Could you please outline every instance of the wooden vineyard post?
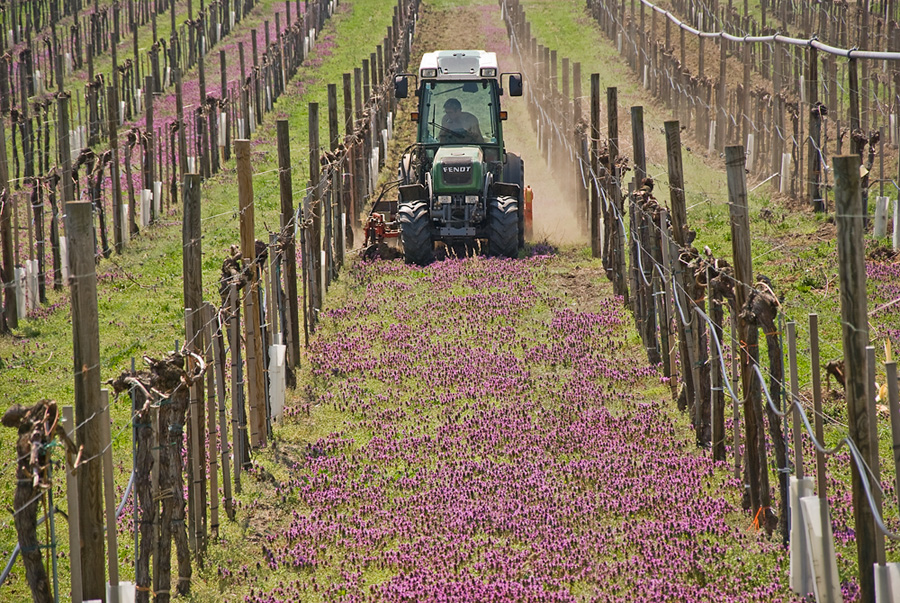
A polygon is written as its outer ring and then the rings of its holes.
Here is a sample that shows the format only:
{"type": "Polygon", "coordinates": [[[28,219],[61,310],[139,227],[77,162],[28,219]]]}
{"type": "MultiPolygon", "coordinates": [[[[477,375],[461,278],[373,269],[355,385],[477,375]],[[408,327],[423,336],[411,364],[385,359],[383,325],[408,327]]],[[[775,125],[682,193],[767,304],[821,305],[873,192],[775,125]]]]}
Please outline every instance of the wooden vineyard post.
{"type": "MultiPolygon", "coordinates": [[[[218,539],[219,531],[218,459],[218,436],[216,427],[217,411],[217,395],[224,395],[224,387],[215,371],[214,348],[216,344],[213,339],[213,330],[211,326],[216,315],[214,309],[209,302],[203,304],[201,314],[204,345],[204,357],[207,368],[206,381],[206,396],[207,400],[206,417],[207,423],[206,428],[209,470],[209,484],[208,495],[210,515],[209,528],[214,537],[218,539]]],[[[201,467],[204,476],[206,467],[201,467]]],[[[204,530],[204,537],[209,533],[204,530]]]]}
{"type": "Polygon", "coordinates": [[[634,175],[637,187],[641,186],[643,180],[646,176],[646,161],[644,131],[643,106],[631,106],[632,130],[632,137],[634,153],[634,166],[635,170],[634,175]]]}
{"type": "MultiPolygon", "coordinates": [[[[81,555],[80,521],[71,521],[68,528],[69,536],[71,580],[71,596],[73,603],[82,603],[83,597],[81,555]]],[[[80,517],[79,508],[79,497],[78,478],[79,474],[74,466],[77,456],[67,450],[66,479],[68,510],[70,517],[80,517]]],[[[71,442],[76,440],[74,410],[72,406],[64,406],[62,410],[66,435],[71,442]]]]}
{"type": "MultiPolygon", "coordinates": [[[[366,150],[365,137],[358,137],[353,146],[354,160],[353,179],[355,190],[353,224],[358,227],[361,217],[361,211],[364,206],[367,195],[367,189],[366,150]]],[[[355,124],[360,124],[355,129],[355,134],[360,132],[363,116],[363,103],[362,80],[360,68],[354,68],[353,76],[354,90],[354,106],[355,124]]],[[[310,325],[314,325],[315,317],[310,315],[310,325]]]]}
{"type": "MultiPolygon", "coordinates": [[[[202,266],[200,188],[200,176],[196,174],[186,174],[183,183],[183,202],[184,206],[183,233],[183,297],[186,310],[186,330],[185,349],[196,353],[201,350],[203,337],[200,310],[202,306],[202,266]]],[[[205,438],[195,430],[202,428],[203,423],[202,398],[202,385],[196,384],[191,387],[189,436],[188,441],[188,455],[191,461],[188,465],[188,473],[191,484],[188,494],[189,517],[192,523],[189,536],[196,551],[203,548],[203,533],[200,529],[205,519],[205,505],[202,500],[200,486],[204,473],[201,460],[204,456],[200,447],[205,438]]]]}
{"type": "MultiPolygon", "coordinates": [[[[71,201],[66,204],[68,220],[71,296],[74,354],[76,445],[83,448],[83,458],[92,459],[99,456],[102,450],[100,382],[99,331],[96,272],[92,228],[92,203],[71,201]]],[[[103,533],[102,474],[100,462],[88,462],[79,467],[78,492],[80,515],[81,550],[83,595],[85,600],[105,598],[105,550],[103,533]]]]}
{"type": "MultiPolygon", "coordinates": [[[[144,135],[147,140],[147,151],[145,159],[146,163],[144,173],[146,178],[143,184],[143,188],[150,191],[152,196],[155,187],[154,183],[155,179],[154,143],[153,114],[153,80],[152,76],[145,76],[144,99],[146,115],[145,120],[146,123],[144,135]]],[[[150,222],[154,222],[159,218],[156,214],[156,199],[151,198],[150,207],[150,222]]]]}
{"type": "Polygon", "coordinates": [[[107,90],[107,112],[110,148],[112,155],[110,170],[112,193],[112,201],[114,237],[114,246],[117,253],[122,254],[124,246],[124,224],[122,212],[122,202],[121,183],[119,175],[118,126],[118,101],[117,92],[115,86],[109,86],[107,90]]]}
{"type": "MultiPolygon", "coordinates": [[[[12,213],[9,191],[9,175],[7,159],[7,148],[4,143],[0,149],[0,191],[4,191],[0,200],[0,249],[2,249],[2,269],[0,273],[3,289],[3,304],[5,323],[0,331],[6,330],[18,327],[18,314],[16,294],[14,286],[15,270],[13,236],[12,213]]],[[[0,119],[0,140],[6,141],[5,126],[5,119],[0,119]]]]}
{"type": "MultiPolygon", "coordinates": [[[[669,379],[669,383],[673,398],[677,397],[678,376],[677,369],[677,357],[674,350],[672,326],[673,313],[673,290],[671,280],[667,277],[663,283],[664,301],[661,309],[660,318],[662,340],[668,365],[667,375],[669,379]]],[[[669,235],[669,222],[667,209],[661,208],[659,215],[659,226],[660,236],[659,241],[661,262],[665,272],[671,267],[670,252],[672,245],[669,235]]]]}
{"type": "Polygon", "coordinates": [[[202,112],[202,108],[207,105],[207,93],[205,71],[205,40],[202,33],[205,22],[205,18],[202,10],[198,22],[198,33],[196,41],[197,45],[197,70],[199,89],[199,106],[201,109],[198,115],[198,127],[201,127],[197,134],[200,139],[198,144],[200,151],[197,161],[199,162],[201,176],[205,179],[210,177],[210,161],[211,159],[209,151],[212,147],[209,144],[209,133],[208,129],[202,127],[205,123],[202,112]]]}
{"type": "MultiPolygon", "coordinates": [[[[230,159],[231,139],[231,131],[230,116],[229,112],[225,109],[224,131],[225,131],[224,138],[225,144],[222,150],[222,158],[223,162],[230,159]]],[[[228,96],[227,86],[226,57],[225,50],[220,50],[220,68],[221,90],[221,98],[224,103],[228,96]]]]}
{"type": "Polygon", "coordinates": [[[234,483],[236,493],[241,493],[241,486],[240,475],[245,462],[248,458],[248,443],[246,429],[246,419],[244,389],[244,374],[240,341],[240,299],[238,285],[234,282],[229,289],[229,319],[228,323],[231,360],[232,410],[232,440],[234,444],[234,456],[235,460],[234,483]]]}
{"type": "Polygon", "coordinates": [[[322,308],[324,297],[322,273],[323,268],[320,255],[322,247],[322,240],[323,194],[320,180],[319,159],[319,124],[318,103],[309,103],[309,158],[311,190],[312,194],[310,207],[311,213],[310,239],[309,243],[310,255],[309,259],[311,292],[310,299],[311,306],[310,313],[310,326],[315,325],[318,321],[318,313],[322,308]]]}
{"type": "Polygon", "coordinates": [[[604,219],[604,230],[606,234],[607,246],[612,249],[612,266],[615,292],[623,297],[623,302],[626,306],[630,305],[630,299],[627,279],[626,258],[626,235],[624,221],[624,208],[622,190],[621,174],[617,165],[619,154],[618,119],[618,97],[617,88],[608,86],[607,91],[608,150],[609,174],[607,181],[607,189],[608,209],[604,219]]]}
{"type": "Polygon", "coordinates": [[[354,144],[347,142],[354,129],[352,93],[352,75],[348,73],[343,73],[343,86],[345,151],[343,155],[343,162],[342,173],[346,171],[343,188],[344,192],[343,209],[345,213],[344,230],[346,234],[345,248],[353,248],[353,226],[356,222],[357,210],[356,187],[354,144]]]}
{"type": "Polygon", "coordinates": [[[708,266],[706,271],[709,300],[709,314],[712,324],[712,331],[709,339],[711,374],[711,444],[713,460],[726,461],[725,410],[725,380],[729,377],[721,369],[722,364],[720,347],[723,342],[723,303],[722,294],[713,285],[714,272],[712,266],[708,266]]]}
{"type": "Polygon", "coordinates": [[[601,211],[601,200],[600,184],[598,178],[598,163],[600,128],[600,86],[599,73],[591,74],[591,109],[590,140],[590,176],[589,180],[591,188],[589,217],[592,254],[594,258],[603,257],[609,279],[614,281],[615,277],[610,271],[609,263],[610,259],[603,254],[603,243],[600,219],[601,211]]]}
{"type": "MultiPolygon", "coordinates": [[[[58,122],[57,131],[57,146],[62,166],[62,204],[64,205],[75,199],[74,186],[72,179],[72,172],[71,153],[69,135],[69,98],[67,94],[59,94],[57,97],[57,118],[58,122]]],[[[67,225],[66,231],[67,237],[69,234],[67,225]]]]}
{"type": "MultiPolygon", "coordinates": [[[[576,133],[575,140],[576,144],[575,157],[576,155],[575,176],[579,217],[588,218],[590,209],[588,191],[591,184],[590,174],[588,173],[589,159],[585,150],[587,143],[584,130],[581,126],[582,118],[582,86],[581,63],[576,61],[573,65],[573,76],[572,80],[573,90],[573,129],[576,133]]],[[[581,233],[587,233],[589,220],[583,220],[581,227],[581,233]]]]}
{"type": "MultiPolygon", "coordinates": [[[[751,99],[750,88],[750,83],[751,57],[750,55],[751,45],[744,42],[742,63],[743,69],[743,83],[742,87],[743,91],[740,108],[741,120],[740,132],[741,134],[741,143],[748,146],[749,140],[748,136],[751,132],[752,125],[752,117],[750,114],[750,103],[751,99]]],[[[682,29],[682,35],[684,35],[684,30],[682,29]]]]}
{"type": "Polygon", "coordinates": [[[327,201],[325,214],[326,250],[326,258],[328,267],[327,280],[329,284],[337,277],[337,268],[343,264],[343,229],[340,222],[341,214],[339,201],[341,196],[340,185],[341,178],[340,171],[340,166],[337,159],[338,153],[337,148],[339,143],[337,94],[337,89],[335,84],[328,84],[328,101],[329,147],[332,157],[327,178],[330,185],[327,192],[327,201]]]}
{"type": "Polygon", "coordinates": [[[252,98],[254,111],[252,117],[253,121],[254,131],[257,126],[262,124],[263,110],[263,96],[260,84],[260,74],[257,36],[257,32],[254,28],[251,33],[253,68],[251,77],[253,85],[253,94],[252,98]]]}
{"type": "MultiPolygon", "coordinates": [[[[231,450],[228,444],[228,437],[225,398],[225,347],[223,330],[228,327],[220,313],[214,306],[208,305],[213,326],[211,342],[212,342],[216,389],[218,404],[218,419],[219,435],[221,442],[221,459],[224,502],[225,510],[229,519],[234,520],[231,474],[231,450]]],[[[217,497],[217,491],[211,488],[211,492],[217,497]]],[[[235,465],[239,460],[235,455],[235,465]]]]}
{"type": "MultiPolygon", "coordinates": [[[[188,501],[188,512],[190,529],[188,533],[189,543],[197,555],[205,549],[203,528],[205,516],[205,508],[200,504],[201,494],[201,474],[203,470],[200,459],[201,436],[200,432],[202,423],[199,417],[199,408],[202,404],[202,394],[197,382],[190,386],[188,413],[189,418],[188,457],[189,478],[188,501]]],[[[201,337],[201,333],[195,330],[195,322],[201,309],[185,308],[185,353],[199,353],[197,342],[201,337]]],[[[188,367],[193,367],[194,361],[189,355],[185,360],[187,372],[192,372],[188,367]]],[[[187,206],[187,198],[184,205],[187,206]]]]}
{"type": "MultiPolygon", "coordinates": [[[[628,182],[627,198],[629,202],[627,209],[629,217],[628,222],[628,229],[623,241],[627,242],[627,255],[629,262],[627,273],[630,292],[630,307],[636,330],[640,336],[642,345],[646,352],[647,346],[644,327],[643,296],[642,290],[638,285],[639,281],[638,276],[640,219],[634,197],[635,191],[634,182],[628,182]]],[[[624,242],[622,247],[626,247],[624,242]]]]}
{"type": "MultiPolygon", "coordinates": [[[[202,301],[202,245],[201,222],[201,186],[199,174],[186,174],[183,182],[184,196],[184,215],[182,225],[183,253],[183,299],[185,308],[200,308],[202,301]]],[[[195,332],[202,323],[198,315],[193,322],[195,332]]]]}
{"type": "Polygon", "coordinates": [[[794,464],[795,476],[798,480],[805,477],[802,448],[802,433],[804,428],[799,407],[800,402],[799,391],[799,379],[797,369],[796,323],[790,320],[786,325],[787,330],[790,389],[790,404],[793,405],[792,412],[792,429],[793,435],[792,440],[794,448],[794,464]]]}
{"type": "MultiPolygon", "coordinates": [[[[643,207],[635,206],[635,216],[639,217],[635,224],[639,229],[637,233],[640,245],[636,246],[636,253],[641,255],[641,261],[636,268],[643,272],[643,278],[639,280],[641,296],[635,290],[634,295],[636,299],[641,299],[642,315],[639,322],[642,328],[642,333],[648,360],[652,364],[658,364],[661,360],[657,330],[657,320],[655,275],[652,268],[656,259],[655,254],[651,256],[651,250],[655,250],[655,226],[650,216],[643,215],[643,207]],[[644,279],[649,280],[652,285],[646,286],[644,279]]],[[[644,131],[643,106],[633,106],[631,110],[632,134],[636,185],[637,189],[642,186],[646,177],[646,161],[644,131]]]]}
{"type": "MultiPolygon", "coordinates": [[[[824,428],[822,410],[822,399],[818,333],[818,315],[812,312],[809,316],[810,350],[810,358],[811,376],[813,392],[815,437],[820,442],[824,442],[824,428]]],[[[827,505],[827,480],[825,454],[816,449],[816,471],[818,496],[827,505]]]]}
{"type": "Polygon", "coordinates": [[[685,281],[689,278],[679,257],[681,247],[685,246],[687,225],[686,206],[683,184],[683,176],[680,131],[680,123],[676,121],[666,121],[665,125],[668,167],[672,229],[674,244],[670,249],[670,261],[675,281],[672,294],[676,305],[674,316],[676,328],[678,333],[679,355],[682,360],[682,378],[684,385],[684,400],[680,405],[690,404],[695,398],[696,383],[694,373],[693,347],[688,339],[689,335],[684,322],[694,315],[687,306],[685,281]]]}
{"type": "Polygon", "coordinates": [[[288,366],[299,367],[300,351],[296,255],[294,212],[290,152],[289,125],[287,120],[278,120],[276,125],[279,168],[279,183],[281,203],[281,227],[285,242],[284,246],[285,278],[286,293],[288,300],[285,326],[288,366]]]}
{"type": "MultiPolygon", "coordinates": [[[[722,149],[725,143],[725,136],[727,120],[726,115],[727,79],[726,75],[727,61],[727,41],[723,38],[719,38],[718,42],[720,51],[719,66],[719,77],[718,81],[719,85],[717,92],[717,109],[714,121],[714,142],[716,150],[722,149]]],[[[670,22],[666,19],[667,30],[670,22]]]]}
{"type": "Polygon", "coordinates": [[[858,147],[857,139],[851,134],[860,128],[860,109],[858,68],[857,59],[850,58],[848,62],[849,101],[850,141],[850,153],[854,155],[861,155],[863,149],[858,147]]]}
{"type": "Polygon", "coordinates": [[[264,446],[267,438],[266,421],[266,406],[265,395],[260,317],[257,303],[259,284],[259,271],[256,263],[255,240],[254,198],[252,183],[252,167],[250,161],[250,140],[243,139],[235,141],[235,151],[237,162],[239,197],[241,248],[243,267],[251,271],[251,280],[245,287],[243,297],[244,305],[246,353],[249,407],[250,445],[255,448],[264,446]]]}
{"type": "Polygon", "coordinates": [[[238,49],[241,78],[238,89],[241,105],[241,117],[239,120],[240,127],[238,133],[239,138],[244,139],[249,139],[250,135],[249,120],[249,94],[246,82],[246,65],[243,42],[238,42],[238,49]]]}
{"type": "MultiPolygon", "coordinates": [[[[178,142],[178,182],[184,182],[184,177],[188,170],[187,159],[186,124],[184,120],[184,113],[182,87],[182,79],[180,67],[174,70],[176,101],[176,122],[178,142]]],[[[177,203],[177,199],[172,201],[177,203]]]]}
{"type": "Polygon", "coordinates": [[[116,495],[114,483],[112,446],[109,403],[109,391],[104,388],[101,392],[101,403],[102,411],[100,417],[103,457],[103,473],[106,528],[106,536],[108,551],[108,564],[110,592],[108,603],[119,603],[118,586],[119,582],[118,569],[118,552],[116,528],[116,495]]]}
{"type": "Polygon", "coordinates": [[[809,186],[811,201],[815,212],[827,212],[825,200],[822,188],[822,173],[824,150],[820,156],[822,127],[822,117],[825,111],[822,105],[816,104],[810,108],[809,131],[809,186]]]}
{"type": "Polygon", "coordinates": [[[809,137],[807,157],[808,167],[808,188],[813,208],[817,212],[824,211],[821,187],[821,169],[823,152],[820,156],[821,142],[821,128],[823,108],[818,102],[818,54],[815,47],[809,45],[808,54],[807,101],[809,113],[809,137]]]}
{"type": "MultiPolygon", "coordinates": [[[[822,408],[822,396],[818,328],[818,314],[809,314],[810,352],[810,362],[812,377],[814,420],[815,437],[817,441],[824,442],[824,430],[822,408]]],[[[827,494],[826,455],[816,448],[817,493],[819,501],[819,507],[820,527],[822,534],[828,534],[831,530],[831,518],[827,494]]],[[[836,563],[825,563],[822,582],[827,586],[822,596],[823,603],[837,603],[843,600],[837,578],[836,563]]],[[[834,559],[833,538],[825,538],[823,542],[823,549],[822,554],[824,559],[834,559]]]]}
{"type": "MultiPolygon", "coordinates": [[[[834,157],[833,161],[835,177],[835,213],[837,225],[838,265],[840,279],[842,338],[846,377],[845,390],[848,415],[849,435],[869,467],[874,467],[876,458],[869,435],[869,405],[866,388],[866,347],[869,341],[867,309],[864,232],[859,177],[860,159],[858,155],[834,157]]],[[[864,493],[862,479],[869,478],[860,474],[855,463],[851,462],[853,506],[857,545],[857,559],[860,575],[860,601],[875,601],[874,566],[876,562],[876,529],[873,512],[864,493]]]]}
{"type": "Polygon", "coordinates": [[[307,223],[309,211],[310,196],[308,193],[298,210],[300,217],[301,226],[299,229],[301,256],[301,274],[302,292],[300,300],[303,307],[304,337],[304,347],[309,348],[309,337],[311,329],[309,313],[311,309],[310,293],[309,281],[310,277],[309,270],[309,250],[307,232],[307,223]]]}
{"type": "MultiPolygon", "coordinates": [[[[762,498],[768,495],[768,470],[760,453],[760,441],[764,441],[764,435],[759,428],[759,418],[761,394],[759,382],[753,372],[753,365],[758,364],[758,328],[750,325],[747,319],[738,317],[738,340],[740,348],[740,360],[745,426],[745,452],[751,509],[760,524],[759,515],[767,513],[762,498]]],[[[735,274],[735,310],[740,313],[746,302],[752,279],[752,263],[746,183],[744,168],[745,159],[743,146],[728,146],[726,150],[726,164],[730,205],[733,259],[735,274]]]]}

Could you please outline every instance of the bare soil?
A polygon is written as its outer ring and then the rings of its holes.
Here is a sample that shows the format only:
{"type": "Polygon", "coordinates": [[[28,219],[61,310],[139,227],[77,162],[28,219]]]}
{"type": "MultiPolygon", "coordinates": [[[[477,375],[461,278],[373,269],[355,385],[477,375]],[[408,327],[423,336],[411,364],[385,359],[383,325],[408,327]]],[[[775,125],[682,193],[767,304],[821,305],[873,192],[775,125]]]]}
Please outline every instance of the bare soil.
{"type": "Polygon", "coordinates": [[[585,312],[591,312],[596,310],[597,300],[608,293],[610,285],[602,267],[595,263],[589,264],[575,265],[571,271],[557,274],[553,276],[557,289],[563,292],[569,302],[574,305],[575,310],[585,312]]]}

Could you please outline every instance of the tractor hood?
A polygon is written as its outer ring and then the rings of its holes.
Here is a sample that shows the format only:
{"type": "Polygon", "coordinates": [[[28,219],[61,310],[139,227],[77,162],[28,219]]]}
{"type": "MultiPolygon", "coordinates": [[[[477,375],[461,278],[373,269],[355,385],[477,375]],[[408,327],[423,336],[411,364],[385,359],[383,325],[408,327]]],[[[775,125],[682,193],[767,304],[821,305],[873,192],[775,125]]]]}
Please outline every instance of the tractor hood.
{"type": "Polygon", "coordinates": [[[435,193],[441,194],[464,193],[482,189],[484,176],[483,159],[483,153],[481,148],[476,146],[446,146],[438,149],[435,154],[432,171],[432,179],[435,193]]]}

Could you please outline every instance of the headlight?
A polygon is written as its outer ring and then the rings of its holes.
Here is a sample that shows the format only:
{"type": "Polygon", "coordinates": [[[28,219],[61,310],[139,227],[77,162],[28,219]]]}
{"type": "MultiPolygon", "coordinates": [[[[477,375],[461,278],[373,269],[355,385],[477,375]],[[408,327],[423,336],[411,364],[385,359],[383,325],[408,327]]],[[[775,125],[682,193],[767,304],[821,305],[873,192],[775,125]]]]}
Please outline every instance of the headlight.
{"type": "Polygon", "coordinates": [[[497,68],[481,68],[480,73],[481,77],[496,77],[497,73],[497,68]]]}
{"type": "Polygon", "coordinates": [[[438,198],[438,203],[441,204],[450,204],[451,202],[451,196],[447,195],[439,195],[438,198]]]}
{"type": "Polygon", "coordinates": [[[437,68],[425,68],[421,70],[421,77],[426,78],[432,78],[437,77],[437,68]]]}
{"type": "Polygon", "coordinates": [[[468,204],[473,205],[478,203],[479,197],[476,195],[469,195],[465,196],[465,203],[468,204]]]}

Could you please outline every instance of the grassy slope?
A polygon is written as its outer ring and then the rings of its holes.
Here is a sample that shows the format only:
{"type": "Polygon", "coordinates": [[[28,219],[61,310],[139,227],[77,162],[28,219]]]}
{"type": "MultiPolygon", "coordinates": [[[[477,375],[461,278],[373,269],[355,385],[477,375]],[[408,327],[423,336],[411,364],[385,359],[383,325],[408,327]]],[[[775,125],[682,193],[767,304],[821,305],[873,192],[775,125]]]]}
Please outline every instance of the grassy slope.
{"type": "MultiPolygon", "coordinates": [[[[797,321],[801,347],[806,351],[807,313],[816,311],[820,316],[820,333],[823,359],[840,357],[839,299],[835,294],[837,273],[835,240],[827,216],[816,215],[805,209],[787,205],[770,197],[768,184],[752,191],[754,183],[750,181],[750,218],[755,272],[772,277],[777,294],[784,296],[783,309],[785,316],[797,321]]],[[[623,152],[630,153],[630,133],[627,123],[628,106],[645,104],[645,124],[648,154],[648,170],[656,182],[655,194],[662,201],[668,201],[667,167],[663,121],[670,119],[665,109],[649,99],[627,67],[619,58],[614,46],[603,36],[582,9],[581,3],[572,1],[524,0],[524,5],[534,33],[542,43],[583,64],[583,89],[588,91],[591,71],[600,71],[601,87],[616,86],[619,92],[620,134],[624,139],[623,152]]],[[[721,159],[692,151],[693,139],[683,137],[685,183],[689,225],[698,232],[695,247],[709,246],[717,257],[729,258],[732,254],[724,166],[721,159]]],[[[807,353],[800,357],[802,375],[809,373],[807,353]]]]}
{"type": "MultiPolygon", "coordinates": [[[[130,366],[130,359],[146,353],[157,357],[172,349],[176,340],[183,340],[182,269],[180,214],[169,217],[164,225],[150,229],[134,240],[125,255],[99,264],[98,300],[100,315],[101,379],[107,380],[130,366]]],[[[351,71],[381,43],[391,20],[393,6],[376,0],[355,0],[343,2],[332,24],[328,25],[312,58],[310,67],[302,68],[291,85],[292,93],[283,97],[254,136],[253,153],[257,238],[268,240],[267,227],[277,229],[279,204],[275,146],[275,118],[286,118],[290,121],[295,203],[299,200],[308,175],[308,101],[327,106],[326,83],[339,83],[343,73],[351,71]]],[[[44,398],[56,399],[60,404],[71,404],[73,394],[71,324],[66,294],[52,297],[55,309],[47,312],[48,316],[23,322],[20,337],[0,339],[0,396],[9,404],[14,401],[25,404],[44,398]]],[[[221,175],[203,185],[204,298],[217,302],[215,281],[227,246],[238,243],[237,186],[233,161],[221,175]]],[[[129,410],[126,403],[115,404],[112,411],[116,462],[122,487],[131,467],[130,455],[129,410]]],[[[2,467],[0,502],[6,509],[12,506],[14,467],[8,460],[2,467]]],[[[10,519],[0,525],[0,557],[5,557],[16,542],[10,519]]],[[[25,592],[23,576],[14,576],[3,588],[4,595],[25,592]]],[[[11,452],[14,432],[5,429],[0,432],[0,449],[11,452]]],[[[57,536],[62,551],[68,548],[64,521],[58,521],[57,536]]],[[[131,558],[129,538],[120,539],[120,558],[131,558]]],[[[65,509],[65,498],[61,480],[56,491],[57,505],[65,509]]],[[[327,129],[327,111],[321,111],[323,127],[327,129]]],[[[122,564],[126,573],[130,562],[122,564]]]]}
{"type": "MultiPolygon", "coordinates": [[[[778,294],[782,297],[782,317],[797,321],[800,394],[812,401],[809,356],[808,313],[818,313],[821,356],[823,362],[842,357],[840,310],[835,232],[830,216],[817,215],[798,203],[770,197],[768,184],[755,189],[750,181],[750,223],[755,273],[770,277],[778,294]]],[[[600,72],[601,88],[616,86],[619,92],[620,136],[625,136],[624,153],[630,153],[630,130],[627,118],[629,105],[644,105],[648,155],[648,170],[657,182],[655,193],[660,200],[668,200],[663,122],[671,118],[664,107],[650,99],[618,54],[614,45],[601,34],[579,1],[522,0],[534,34],[539,41],[574,61],[582,61],[583,90],[589,90],[591,71],[600,72]]],[[[709,246],[717,257],[731,258],[731,242],[724,164],[718,157],[710,157],[692,151],[693,139],[683,137],[685,182],[689,225],[698,232],[695,247],[709,246]]],[[[826,440],[831,446],[847,434],[846,409],[842,399],[825,400],[826,440]]],[[[845,456],[829,463],[829,472],[836,481],[828,486],[833,498],[849,498],[849,462],[845,456]]],[[[893,485],[893,471],[890,465],[890,429],[887,420],[879,419],[882,482],[893,485]]],[[[873,318],[871,335],[879,360],[878,383],[883,383],[884,340],[888,337],[886,329],[898,322],[895,316],[883,319],[884,329],[873,318]]],[[[842,576],[855,576],[855,545],[843,549],[842,576]]],[[[869,309],[888,301],[876,292],[876,283],[869,282],[869,309]]],[[[897,528],[898,518],[895,505],[884,505],[889,524],[897,528]]],[[[806,447],[807,473],[814,468],[813,450],[806,447]]],[[[889,552],[895,559],[900,552],[889,542],[889,552]]],[[[834,522],[852,524],[852,519],[844,516],[834,522]]],[[[868,247],[875,247],[874,241],[868,240],[868,247]]],[[[601,111],[605,114],[605,99],[601,111]]]]}

